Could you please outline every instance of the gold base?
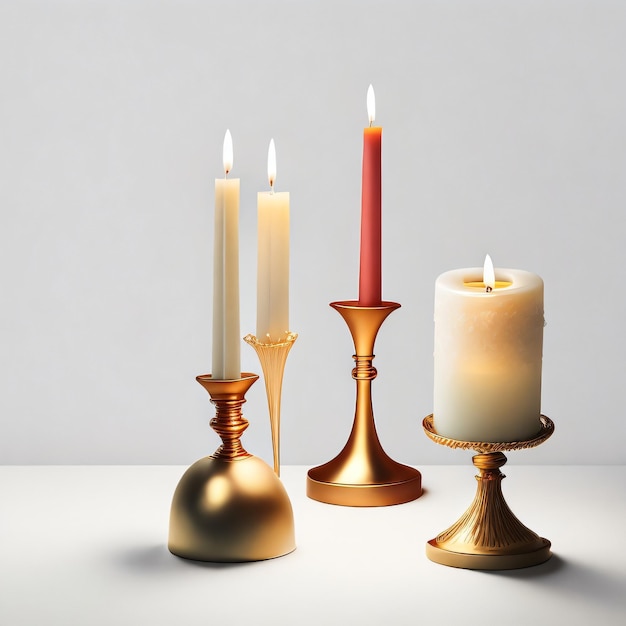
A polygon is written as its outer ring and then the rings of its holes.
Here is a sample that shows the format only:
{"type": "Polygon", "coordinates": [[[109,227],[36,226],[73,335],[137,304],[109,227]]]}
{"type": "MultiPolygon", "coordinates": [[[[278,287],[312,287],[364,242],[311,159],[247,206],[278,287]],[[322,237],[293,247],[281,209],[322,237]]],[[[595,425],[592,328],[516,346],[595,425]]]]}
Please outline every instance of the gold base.
{"type": "Polygon", "coordinates": [[[175,491],[171,508],[168,547],[173,554],[188,559],[217,562],[238,562],[262,560],[282,556],[296,549],[293,513],[287,492],[279,479],[264,461],[249,454],[242,446],[239,438],[249,424],[243,417],[241,409],[247,391],[258,378],[256,374],[242,373],[242,378],[234,380],[214,380],[210,375],[198,376],[197,380],[210,394],[212,403],[216,406],[216,414],[210,425],[222,438],[222,445],[212,456],[201,459],[192,465],[182,477],[175,491]]]}
{"type": "Polygon", "coordinates": [[[352,301],[330,303],[342,316],[349,327],[355,346],[354,358],[356,365],[352,372],[357,388],[356,408],[353,426],[348,442],[336,458],[327,463],[309,470],[307,478],[307,495],[311,498],[325,503],[350,506],[384,506],[405,503],[416,499],[422,495],[421,475],[418,470],[395,461],[386,454],[379,441],[374,422],[371,394],[371,384],[378,373],[372,364],[375,339],[379,329],[389,314],[401,306],[396,302],[383,302],[377,307],[362,307],[352,301]]]}
{"type": "Polygon", "coordinates": [[[284,486],[267,464],[257,457],[250,456],[236,461],[228,461],[207,457],[196,462],[185,472],[176,489],[171,508],[168,549],[174,554],[187,559],[216,562],[240,562],[270,559],[288,554],[296,548],[292,508],[284,486]]]}
{"type": "Polygon", "coordinates": [[[358,507],[385,506],[405,503],[416,499],[422,494],[421,481],[421,474],[413,468],[396,463],[389,459],[395,466],[397,481],[371,483],[343,484],[339,482],[326,481],[321,477],[328,476],[327,472],[331,470],[325,465],[309,470],[307,478],[307,496],[312,499],[331,504],[358,507]],[[404,479],[399,478],[404,475],[404,479]]]}
{"type": "Polygon", "coordinates": [[[540,538],[544,545],[535,551],[525,553],[506,555],[494,555],[458,553],[439,547],[435,538],[426,543],[426,555],[428,559],[436,563],[452,567],[476,570],[496,570],[519,569],[538,565],[547,561],[552,555],[550,549],[551,545],[548,540],[540,538]]]}
{"type": "Polygon", "coordinates": [[[435,442],[455,448],[474,448],[480,452],[471,459],[478,470],[476,495],[471,505],[456,523],[426,544],[426,554],[429,559],[440,564],[467,569],[490,570],[516,569],[537,565],[546,561],[551,557],[551,543],[523,525],[512,512],[504,499],[501,488],[501,481],[505,477],[499,470],[507,461],[502,451],[533,447],[545,441],[554,432],[554,425],[549,418],[541,415],[541,431],[532,439],[520,442],[487,443],[483,442],[464,442],[442,437],[435,432],[432,415],[424,419],[423,424],[426,434],[435,442]]]}

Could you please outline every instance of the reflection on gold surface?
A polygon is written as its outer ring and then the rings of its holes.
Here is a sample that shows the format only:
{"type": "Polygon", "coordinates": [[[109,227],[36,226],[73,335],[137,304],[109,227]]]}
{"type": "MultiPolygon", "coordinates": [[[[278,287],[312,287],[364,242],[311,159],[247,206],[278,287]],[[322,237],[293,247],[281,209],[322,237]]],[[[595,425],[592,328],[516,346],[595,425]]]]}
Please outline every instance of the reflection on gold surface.
{"type": "Polygon", "coordinates": [[[225,476],[215,475],[211,481],[206,483],[205,488],[204,501],[207,505],[207,510],[212,511],[219,510],[228,500],[230,496],[230,487],[229,482],[225,476]]]}

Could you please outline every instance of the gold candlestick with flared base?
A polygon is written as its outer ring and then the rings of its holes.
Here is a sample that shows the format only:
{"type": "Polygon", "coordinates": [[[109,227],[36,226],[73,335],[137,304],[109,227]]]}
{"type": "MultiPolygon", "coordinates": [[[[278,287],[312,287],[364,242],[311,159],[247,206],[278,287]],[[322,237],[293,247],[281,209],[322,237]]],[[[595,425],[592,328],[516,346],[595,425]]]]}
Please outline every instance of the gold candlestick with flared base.
{"type": "Polygon", "coordinates": [[[289,332],[283,341],[262,343],[253,335],[249,334],[244,337],[244,341],[254,348],[260,361],[264,377],[270,421],[273,453],[274,472],[280,477],[280,430],[281,396],[284,370],[288,354],[298,336],[297,333],[289,332]]]}
{"type": "Polygon", "coordinates": [[[551,557],[551,543],[523,525],[514,515],[504,499],[501,488],[501,481],[505,477],[499,470],[507,461],[502,451],[523,449],[537,446],[550,437],[554,430],[554,424],[548,417],[541,416],[541,430],[535,438],[520,442],[492,443],[459,441],[438,435],[434,429],[433,415],[423,419],[423,427],[428,437],[439,444],[454,448],[472,449],[478,452],[473,458],[473,463],[479,470],[477,490],[474,500],[462,517],[453,525],[426,544],[426,555],[433,562],[454,567],[481,570],[517,569],[541,564],[551,557]]]}
{"type": "Polygon", "coordinates": [[[240,437],[249,424],[241,410],[247,391],[258,378],[257,374],[243,373],[240,380],[217,380],[208,375],[197,376],[197,381],[207,390],[216,409],[216,415],[209,423],[222,439],[222,444],[215,453],[196,462],[183,475],[174,493],[171,509],[168,548],[175,555],[192,560],[219,562],[238,562],[262,560],[282,556],[296,549],[292,506],[284,486],[269,466],[262,460],[248,453],[241,444],[240,437]]]}
{"type": "Polygon", "coordinates": [[[390,458],[382,448],[375,427],[371,396],[371,384],[378,374],[372,364],[375,339],[382,324],[389,314],[401,306],[396,302],[382,302],[379,306],[363,307],[352,301],[330,303],[332,307],[340,313],[348,325],[354,342],[356,367],[352,371],[352,376],[356,383],[356,407],[353,427],[347,443],[337,457],[325,464],[309,470],[307,478],[307,494],[310,498],[326,503],[351,506],[383,506],[404,503],[417,499],[422,493],[420,471],[397,462],[390,458]]]}

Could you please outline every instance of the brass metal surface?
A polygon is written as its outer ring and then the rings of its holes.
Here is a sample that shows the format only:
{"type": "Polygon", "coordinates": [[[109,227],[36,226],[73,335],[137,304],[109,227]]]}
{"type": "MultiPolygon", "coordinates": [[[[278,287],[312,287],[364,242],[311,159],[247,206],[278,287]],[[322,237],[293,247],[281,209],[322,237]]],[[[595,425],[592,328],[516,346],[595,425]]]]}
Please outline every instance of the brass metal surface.
{"type": "Polygon", "coordinates": [[[171,508],[168,547],[173,554],[188,559],[219,562],[236,562],[262,560],[282,556],[296,549],[292,506],[283,484],[267,464],[244,449],[239,439],[249,423],[243,417],[241,408],[245,400],[245,393],[258,378],[257,374],[243,373],[240,380],[215,380],[209,375],[198,376],[197,380],[209,393],[217,413],[210,423],[222,440],[222,444],[213,455],[198,460],[183,475],[175,491],[171,508]]]}
{"type": "Polygon", "coordinates": [[[499,470],[508,460],[501,450],[514,450],[533,447],[542,443],[554,433],[554,423],[545,416],[541,416],[541,431],[532,439],[520,442],[493,443],[477,442],[464,442],[439,436],[434,430],[432,414],[423,420],[424,431],[434,442],[454,448],[474,449],[480,452],[471,459],[478,470],[476,495],[470,506],[456,523],[426,544],[426,554],[429,559],[440,564],[461,568],[494,570],[523,568],[543,563],[551,557],[550,541],[539,536],[520,522],[508,507],[501,490],[501,481],[505,476],[499,470]]]}
{"type": "Polygon", "coordinates": [[[401,306],[396,302],[384,302],[374,307],[362,307],[351,301],[330,303],[332,307],[340,313],[348,325],[355,347],[353,378],[356,382],[356,405],[354,421],[350,435],[343,449],[333,460],[309,470],[307,478],[307,494],[310,498],[326,503],[350,506],[383,506],[404,503],[418,498],[422,493],[420,471],[397,462],[390,458],[381,446],[375,427],[371,395],[371,384],[378,374],[372,363],[375,339],[382,324],[389,314],[401,306]]]}
{"type": "Polygon", "coordinates": [[[285,366],[288,354],[298,336],[296,333],[289,332],[284,341],[275,343],[260,343],[254,335],[249,334],[244,337],[244,341],[253,347],[257,354],[262,367],[268,404],[272,440],[274,472],[280,477],[280,426],[282,385],[285,366]]]}

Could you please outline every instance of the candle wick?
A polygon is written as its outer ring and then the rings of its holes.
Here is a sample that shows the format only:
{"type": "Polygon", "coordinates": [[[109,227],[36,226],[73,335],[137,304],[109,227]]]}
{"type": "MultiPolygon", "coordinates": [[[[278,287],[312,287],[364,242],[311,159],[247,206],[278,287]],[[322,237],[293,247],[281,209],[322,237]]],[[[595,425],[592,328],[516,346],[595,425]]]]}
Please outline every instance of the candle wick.
{"type": "Polygon", "coordinates": [[[494,290],[493,289],[491,286],[487,286],[486,288],[486,292],[489,293],[490,293],[494,290]]]}

